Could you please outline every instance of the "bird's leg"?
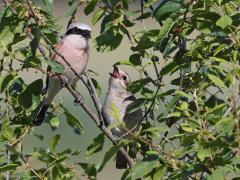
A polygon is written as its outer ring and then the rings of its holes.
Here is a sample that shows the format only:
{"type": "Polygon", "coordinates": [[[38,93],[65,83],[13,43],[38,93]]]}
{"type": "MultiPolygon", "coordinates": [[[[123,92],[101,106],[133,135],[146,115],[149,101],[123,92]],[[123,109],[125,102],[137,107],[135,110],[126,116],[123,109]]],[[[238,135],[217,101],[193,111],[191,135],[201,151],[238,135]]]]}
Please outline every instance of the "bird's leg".
{"type": "Polygon", "coordinates": [[[62,75],[61,82],[62,87],[66,87],[67,85],[68,83],[69,85],[68,77],[64,75],[62,75]]]}

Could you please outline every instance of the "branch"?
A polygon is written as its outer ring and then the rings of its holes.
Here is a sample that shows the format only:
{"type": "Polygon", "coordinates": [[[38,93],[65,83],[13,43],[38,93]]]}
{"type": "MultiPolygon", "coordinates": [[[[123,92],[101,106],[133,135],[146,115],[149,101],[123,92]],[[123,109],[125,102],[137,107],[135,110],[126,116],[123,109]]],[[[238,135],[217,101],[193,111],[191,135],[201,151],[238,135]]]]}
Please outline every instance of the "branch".
{"type": "MultiPolygon", "coordinates": [[[[80,105],[90,117],[94,122],[106,135],[112,142],[112,143],[116,145],[117,143],[115,138],[107,128],[100,123],[101,122],[93,112],[83,103],[81,103],[80,99],[82,99],[80,94],[75,90],[68,84],[66,84],[66,87],[75,99],[75,102],[78,102],[78,105],[80,105]]],[[[65,57],[58,52],[51,43],[45,35],[41,32],[40,33],[45,41],[58,56],[62,58],[62,59],[74,73],[75,75],[81,79],[82,79],[81,77],[73,68],[65,58],[65,57]]],[[[128,162],[129,167],[133,166],[133,162],[131,158],[128,154],[124,149],[125,148],[120,148],[121,153],[122,153],[128,162]]],[[[38,22],[33,10],[28,0],[26,0],[26,2],[29,7],[30,12],[33,16],[36,23],[37,25],[38,23],[38,22]]],[[[41,53],[46,60],[49,60],[45,52],[42,48],[42,47],[38,45],[38,48],[41,53]]],[[[35,37],[28,31],[29,38],[32,40],[35,37]]],[[[88,88],[86,84],[85,84],[87,88],[88,88]]]]}
{"type": "MultiPolygon", "coordinates": [[[[115,138],[109,130],[103,125],[101,125],[99,120],[94,113],[91,112],[85,104],[78,101],[82,98],[81,97],[80,94],[75,90],[68,84],[66,84],[66,87],[68,90],[72,95],[75,99],[75,102],[80,102],[76,104],[80,105],[91,118],[94,122],[99,128],[102,132],[104,132],[106,136],[110,139],[113,144],[116,145],[118,144],[115,138]]],[[[123,154],[128,162],[128,165],[131,167],[133,165],[133,161],[132,160],[128,154],[124,149],[125,148],[120,148],[121,153],[123,154]]]]}
{"type": "MultiPolygon", "coordinates": [[[[6,153],[7,165],[11,164],[10,163],[10,154],[9,150],[6,150],[6,153]]],[[[5,176],[6,180],[9,180],[10,178],[10,171],[6,171],[6,175],[5,176]]],[[[10,145],[9,141],[8,144],[9,145],[10,145]]]]}
{"type": "MultiPolygon", "coordinates": [[[[91,96],[95,106],[97,110],[100,121],[104,120],[103,119],[102,114],[102,106],[100,102],[95,88],[92,81],[87,72],[84,72],[84,76],[85,75],[87,79],[87,83],[89,83],[85,86],[88,87],[89,87],[89,92],[91,96]]],[[[83,79],[82,77],[81,81],[83,79]]]]}
{"type": "Polygon", "coordinates": [[[18,137],[19,138],[15,140],[11,145],[12,147],[16,147],[24,137],[28,134],[29,134],[30,130],[31,132],[31,127],[30,127],[26,128],[26,129],[23,134],[22,134],[18,137]]]}

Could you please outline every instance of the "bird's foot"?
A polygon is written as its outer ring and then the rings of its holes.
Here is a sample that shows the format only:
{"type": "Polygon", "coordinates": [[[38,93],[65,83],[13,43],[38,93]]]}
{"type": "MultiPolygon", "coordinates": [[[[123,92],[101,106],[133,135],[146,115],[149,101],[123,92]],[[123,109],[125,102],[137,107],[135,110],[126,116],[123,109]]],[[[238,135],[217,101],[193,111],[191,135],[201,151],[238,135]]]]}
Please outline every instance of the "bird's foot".
{"type": "Polygon", "coordinates": [[[122,138],[123,137],[119,137],[115,139],[115,143],[119,143],[122,138]]]}
{"type": "Polygon", "coordinates": [[[62,87],[66,87],[67,85],[68,83],[69,85],[68,77],[64,76],[62,79],[61,83],[62,87]]]}
{"type": "Polygon", "coordinates": [[[82,95],[80,94],[79,94],[77,99],[74,100],[74,103],[77,105],[82,105],[84,103],[84,99],[82,95]]]}

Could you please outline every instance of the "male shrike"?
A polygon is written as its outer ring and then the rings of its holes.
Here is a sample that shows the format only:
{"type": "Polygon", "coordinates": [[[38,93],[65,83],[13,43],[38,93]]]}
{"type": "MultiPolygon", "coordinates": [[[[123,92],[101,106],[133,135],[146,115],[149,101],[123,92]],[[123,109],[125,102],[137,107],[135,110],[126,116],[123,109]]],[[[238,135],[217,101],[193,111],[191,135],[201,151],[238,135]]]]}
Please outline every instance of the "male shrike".
{"type": "MultiPolygon", "coordinates": [[[[114,66],[114,69],[112,73],[110,73],[109,86],[108,90],[103,107],[103,114],[106,120],[106,124],[109,125],[115,123],[115,125],[111,130],[112,134],[119,138],[123,136],[127,133],[127,130],[131,130],[133,127],[135,131],[138,128],[135,128],[138,124],[142,117],[142,112],[140,109],[136,111],[131,113],[127,112],[128,110],[132,108],[136,99],[132,93],[128,91],[127,90],[127,86],[128,87],[130,83],[130,79],[127,73],[122,70],[116,66],[114,66]],[[113,113],[113,106],[118,109],[119,117],[114,116],[113,113]]],[[[116,167],[119,169],[127,168],[127,162],[121,153],[122,152],[118,152],[117,154],[116,161],[116,167]]],[[[131,136],[126,134],[125,138],[131,138],[131,136]]]]}
{"type": "MultiPolygon", "coordinates": [[[[91,27],[86,24],[77,22],[69,25],[68,29],[59,43],[55,46],[56,51],[64,57],[75,71],[80,75],[84,72],[88,61],[89,55],[89,40],[91,37],[91,27]]],[[[44,99],[41,104],[33,120],[32,124],[36,126],[40,125],[43,121],[48,108],[50,104],[58,92],[63,88],[63,84],[62,79],[74,88],[78,79],[79,79],[67,64],[58,54],[54,53],[51,57],[52,60],[61,63],[65,68],[64,73],[60,75],[58,73],[50,72],[47,78],[46,83],[46,93],[44,99]],[[61,81],[59,77],[61,77],[61,81]]]]}

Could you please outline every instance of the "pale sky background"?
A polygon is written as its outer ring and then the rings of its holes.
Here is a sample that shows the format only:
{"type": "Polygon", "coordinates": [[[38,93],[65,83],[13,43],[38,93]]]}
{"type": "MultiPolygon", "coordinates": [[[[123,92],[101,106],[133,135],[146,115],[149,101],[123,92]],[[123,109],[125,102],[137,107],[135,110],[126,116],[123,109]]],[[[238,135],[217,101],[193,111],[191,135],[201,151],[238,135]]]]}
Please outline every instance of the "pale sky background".
{"type": "MultiPolygon", "coordinates": [[[[62,90],[60,94],[54,100],[59,101],[63,97],[63,103],[82,123],[84,127],[84,131],[82,135],[76,135],[71,128],[66,124],[66,120],[62,118],[58,129],[54,131],[51,130],[48,124],[44,123],[40,127],[36,127],[34,133],[38,133],[44,135],[44,141],[41,141],[32,135],[26,137],[23,142],[24,151],[25,153],[32,152],[34,147],[50,147],[50,139],[56,134],[61,134],[61,141],[57,148],[58,152],[68,148],[75,150],[76,149],[82,150],[81,154],[74,159],[73,162],[96,162],[97,164],[102,163],[103,155],[108,149],[110,144],[108,140],[106,139],[103,152],[96,155],[91,159],[85,159],[86,155],[84,150],[90,145],[92,141],[100,132],[94,123],[80,107],[73,104],[73,98],[66,90],[62,90]]],[[[96,51],[92,44],[91,46],[90,57],[87,69],[91,69],[100,74],[96,78],[102,87],[103,93],[101,97],[100,96],[102,104],[107,90],[109,74],[112,70],[112,65],[118,61],[123,60],[127,60],[131,54],[130,46],[127,37],[125,36],[120,46],[115,51],[101,53],[96,51]]],[[[59,18],[59,24],[63,26],[61,33],[64,33],[69,17],[66,17],[67,5],[67,1],[54,0],[54,15],[59,18]]],[[[115,161],[107,164],[102,172],[96,178],[100,180],[105,180],[120,179],[120,178],[123,171],[115,169],[115,161]]],[[[100,25],[101,21],[95,25],[92,25],[91,20],[91,16],[87,17],[84,14],[83,9],[84,5],[81,5],[76,16],[78,21],[89,24],[92,28],[92,37],[91,42],[100,32],[100,25]]],[[[79,80],[77,89],[83,94],[86,105],[87,104],[93,109],[92,103],[89,95],[86,89],[79,80]]],[[[128,66],[122,66],[120,67],[130,74],[132,80],[135,80],[139,78],[138,72],[128,66]]],[[[23,73],[25,78],[30,82],[42,77],[40,73],[35,75],[30,71],[23,73]],[[29,77],[33,77],[30,80],[29,77]]],[[[158,29],[159,25],[153,18],[149,18],[145,23],[147,29],[158,29]]],[[[129,31],[132,33],[143,30],[142,24],[140,22],[129,31]]],[[[40,164],[33,161],[33,167],[40,167],[40,164]]],[[[132,8],[140,7],[140,2],[136,1],[136,4],[132,8]]],[[[153,71],[149,72],[153,74],[153,71]]]]}

